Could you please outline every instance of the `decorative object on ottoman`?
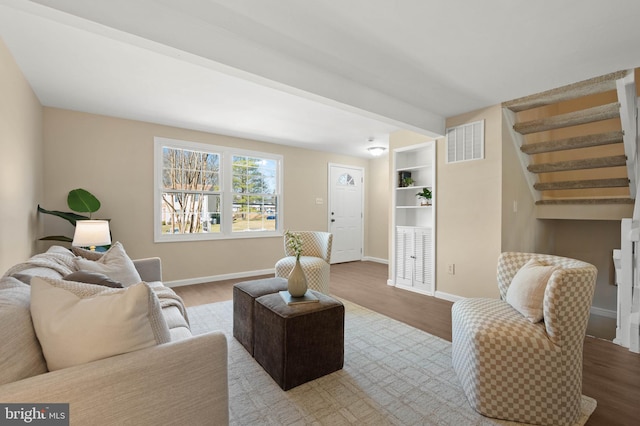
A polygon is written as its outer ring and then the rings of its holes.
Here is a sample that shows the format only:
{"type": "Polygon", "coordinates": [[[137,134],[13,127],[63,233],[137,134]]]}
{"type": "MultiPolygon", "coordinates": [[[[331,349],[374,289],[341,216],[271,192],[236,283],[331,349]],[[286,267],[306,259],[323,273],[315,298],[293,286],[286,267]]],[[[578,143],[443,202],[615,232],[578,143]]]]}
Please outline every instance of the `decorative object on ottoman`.
{"type": "Polygon", "coordinates": [[[573,424],[581,412],[583,344],[596,280],[597,270],[593,265],[574,259],[549,255],[526,253],[503,253],[498,260],[498,285],[501,299],[464,299],[453,304],[452,311],[452,359],[454,368],[472,407],[483,415],[517,422],[544,425],[573,424]],[[543,321],[536,322],[533,316],[528,318],[508,301],[516,299],[510,286],[514,283],[518,286],[532,286],[526,293],[541,292],[543,296],[538,302],[543,313],[543,321]],[[529,270],[533,259],[549,269],[542,268],[537,272],[529,270]],[[540,282],[546,274],[548,280],[540,290],[540,282]],[[520,282],[524,277],[528,279],[527,283],[520,282]]]}
{"type": "Polygon", "coordinates": [[[344,362],[344,305],[339,301],[316,291],[308,290],[319,299],[318,303],[287,305],[279,294],[269,294],[256,299],[254,315],[254,356],[256,360],[284,391],[341,369],[344,362]]]}
{"type": "Polygon", "coordinates": [[[292,305],[304,303],[315,303],[320,300],[310,291],[305,292],[304,296],[298,297],[293,297],[288,290],[286,291],[280,291],[279,293],[282,298],[287,305],[292,305]]]}
{"type": "Polygon", "coordinates": [[[285,239],[287,247],[292,251],[296,259],[294,267],[288,277],[288,291],[292,297],[303,297],[307,290],[307,280],[300,263],[300,257],[302,250],[302,239],[300,234],[287,231],[285,233],[285,239]]]}
{"type": "Polygon", "coordinates": [[[288,290],[292,297],[303,297],[307,290],[307,281],[301,266],[299,259],[297,259],[295,265],[288,278],[288,290]]]}
{"type": "Polygon", "coordinates": [[[278,261],[275,266],[276,272],[276,277],[288,278],[294,269],[298,261],[305,275],[308,288],[314,290],[327,294],[329,293],[330,269],[330,262],[332,242],[332,233],[320,232],[302,231],[294,233],[287,231],[284,238],[284,246],[286,257],[278,261]],[[290,244],[291,240],[289,235],[297,235],[301,241],[301,248],[298,255],[290,244]]]}
{"type": "Polygon", "coordinates": [[[253,356],[254,348],[254,309],[255,299],[265,295],[287,290],[287,280],[284,278],[277,277],[275,278],[270,278],[246,281],[235,284],[233,288],[233,335],[245,348],[253,356]]]}

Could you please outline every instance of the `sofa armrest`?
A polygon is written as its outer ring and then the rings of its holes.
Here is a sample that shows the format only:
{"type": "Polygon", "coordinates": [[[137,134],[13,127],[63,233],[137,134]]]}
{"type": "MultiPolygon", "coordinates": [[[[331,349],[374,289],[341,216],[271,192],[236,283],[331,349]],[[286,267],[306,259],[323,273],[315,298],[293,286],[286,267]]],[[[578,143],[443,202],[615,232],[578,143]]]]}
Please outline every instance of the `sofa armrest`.
{"type": "Polygon", "coordinates": [[[154,257],[150,258],[132,260],[136,268],[143,281],[147,282],[162,281],[162,272],[161,259],[158,257],[154,257]]]}
{"type": "Polygon", "coordinates": [[[229,424],[227,360],[227,343],[225,335],[220,332],[212,332],[186,339],[43,374],[0,386],[0,400],[4,403],[70,403],[70,424],[133,425],[180,425],[229,424]]]}

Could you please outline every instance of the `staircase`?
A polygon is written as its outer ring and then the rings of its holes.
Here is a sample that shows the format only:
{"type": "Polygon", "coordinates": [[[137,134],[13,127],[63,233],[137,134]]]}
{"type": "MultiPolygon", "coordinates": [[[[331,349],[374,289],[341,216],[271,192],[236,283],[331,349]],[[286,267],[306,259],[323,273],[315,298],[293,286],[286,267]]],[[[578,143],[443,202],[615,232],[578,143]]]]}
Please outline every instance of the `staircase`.
{"type": "Polygon", "coordinates": [[[511,136],[519,151],[521,163],[526,170],[537,212],[537,218],[616,219],[632,216],[638,185],[637,147],[638,127],[637,115],[638,105],[634,70],[625,70],[503,103],[504,116],[511,130],[511,136]]]}

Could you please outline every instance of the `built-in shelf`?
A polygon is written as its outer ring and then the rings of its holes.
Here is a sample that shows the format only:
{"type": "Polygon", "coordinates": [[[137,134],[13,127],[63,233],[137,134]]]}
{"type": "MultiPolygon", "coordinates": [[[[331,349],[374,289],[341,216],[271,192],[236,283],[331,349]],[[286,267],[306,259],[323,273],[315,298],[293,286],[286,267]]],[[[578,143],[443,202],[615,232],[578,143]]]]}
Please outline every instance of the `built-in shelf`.
{"type": "Polygon", "coordinates": [[[423,165],[419,165],[407,167],[404,167],[396,169],[398,172],[403,171],[411,171],[415,170],[424,169],[432,167],[431,165],[427,164],[423,165]]]}
{"type": "Polygon", "coordinates": [[[431,186],[427,185],[419,186],[413,185],[415,186],[403,187],[396,187],[397,190],[407,190],[418,189],[427,188],[431,188],[431,186]]]}
{"type": "Polygon", "coordinates": [[[393,235],[391,262],[393,271],[390,285],[420,293],[433,295],[435,290],[435,213],[433,206],[436,197],[435,186],[435,141],[399,149],[393,151],[394,178],[392,225],[394,230],[393,235]],[[421,205],[421,199],[416,196],[426,187],[433,191],[432,205],[421,205]],[[410,178],[414,183],[410,186],[404,186],[406,178],[410,178]]]}

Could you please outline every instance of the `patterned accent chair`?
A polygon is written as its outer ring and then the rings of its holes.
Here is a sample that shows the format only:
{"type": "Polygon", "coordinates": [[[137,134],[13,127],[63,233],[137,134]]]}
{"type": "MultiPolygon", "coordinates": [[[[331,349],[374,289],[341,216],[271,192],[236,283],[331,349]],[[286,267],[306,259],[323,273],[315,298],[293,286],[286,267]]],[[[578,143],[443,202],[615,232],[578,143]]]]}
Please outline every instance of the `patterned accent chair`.
{"type": "MultiPolygon", "coordinates": [[[[332,233],[323,232],[301,231],[296,233],[300,235],[302,240],[302,252],[300,258],[301,266],[307,279],[308,288],[325,294],[329,294],[330,271],[330,261],[332,245],[332,233]]],[[[288,278],[295,265],[295,256],[292,250],[288,247],[285,235],[284,246],[286,257],[277,262],[275,268],[275,276],[278,277],[288,278]]]]}
{"type": "Polygon", "coordinates": [[[497,275],[500,299],[467,299],[456,302],[452,308],[452,359],[454,368],[472,407],[485,416],[519,422],[544,425],[571,425],[579,417],[581,410],[583,344],[598,271],[593,265],[569,258],[531,253],[502,253],[499,259],[497,275]],[[543,321],[534,324],[506,302],[507,291],[516,273],[533,257],[546,264],[560,266],[551,275],[544,290],[543,321]]]}

